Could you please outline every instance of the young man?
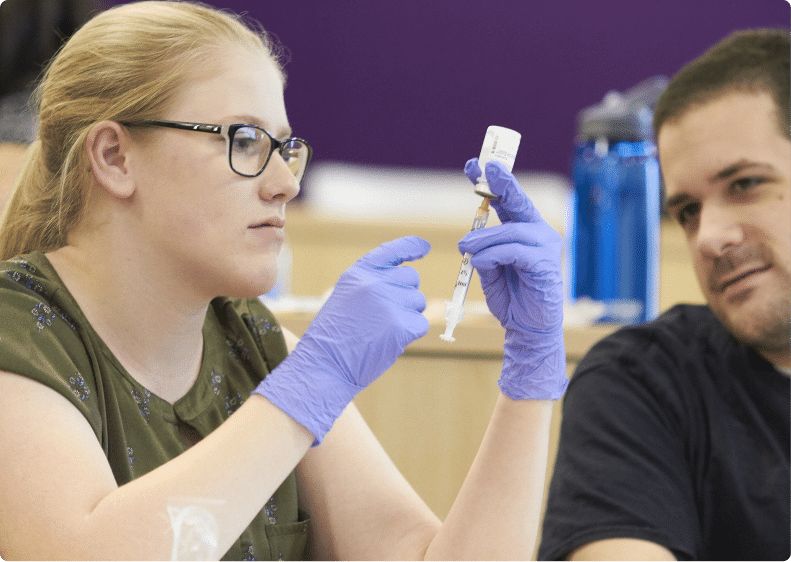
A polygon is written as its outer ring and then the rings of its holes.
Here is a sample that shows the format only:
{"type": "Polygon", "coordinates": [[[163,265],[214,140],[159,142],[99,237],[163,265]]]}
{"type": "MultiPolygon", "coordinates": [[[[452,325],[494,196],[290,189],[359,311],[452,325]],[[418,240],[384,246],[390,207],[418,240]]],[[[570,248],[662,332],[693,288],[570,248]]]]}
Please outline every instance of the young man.
{"type": "Polygon", "coordinates": [[[756,30],[734,34],[685,67],[672,81],[656,108],[654,123],[666,193],[666,208],[685,231],[696,274],[709,306],[677,305],[651,324],[623,329],[596,345],[578,367],[566,394],[559,452],[550,491],[539,559],[627,559],[788,560],[790,552],[789,487],[789,376],[791,369],[791,143],[789,136],[789,31],[756,30]]]}

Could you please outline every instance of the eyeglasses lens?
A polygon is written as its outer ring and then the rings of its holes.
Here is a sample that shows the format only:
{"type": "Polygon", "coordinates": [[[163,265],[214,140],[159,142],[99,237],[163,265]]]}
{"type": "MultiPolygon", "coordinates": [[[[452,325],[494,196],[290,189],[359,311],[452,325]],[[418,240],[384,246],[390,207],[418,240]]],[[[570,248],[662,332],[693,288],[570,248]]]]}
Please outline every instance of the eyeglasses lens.
{"type": "Polygon", "coordinates": [[[233,136],[230,153],[231,166],[239,173],[249,176],[255,175],[263,168],[270,150],[270,139],[264,132],[252,127],[241,127],[236,130],[233,136]]]}
{"type": "Polygon", "coordinates": [[[308,158],[309,150],[305,144],[297,140],[292,139],[283,144],[280,152],[282,157],[290,169],[293,175],[300,181],[306,167],[308,158]]]}
{"type": "MultiPolygon", "coordinates": [[[[246,176],[254,176],[263,170],[270,155],[272,140],[263,130],[253,127],[240,127],[234,133],[230,153],[231,165],[234,170],[246,176]]],[[[296,178],[300,181],[304,172],[309,154],[309,150],[305,144],[289,138],[280,148],[280,154],[285,161],[296,178]]]]}

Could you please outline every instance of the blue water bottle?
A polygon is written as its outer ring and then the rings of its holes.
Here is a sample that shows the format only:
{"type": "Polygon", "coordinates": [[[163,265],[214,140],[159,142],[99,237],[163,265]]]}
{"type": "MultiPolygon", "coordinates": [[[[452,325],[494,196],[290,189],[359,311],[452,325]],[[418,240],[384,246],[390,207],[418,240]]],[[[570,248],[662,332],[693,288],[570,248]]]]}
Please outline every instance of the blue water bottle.
{"type": "Polygon", "coordinates": [[[570,208],[568,242],[570,300],[586,297],[604,305],[600,322],[637,323],[652,320],[658,313],[660,212],[660,175],[652,129],[653,106],[667,84],[666,77],[658,76],[646,80],[626,92],[609,92],[600,104],[582,110],[578,116],[578,131],[573,159],[572,180],[574,188],[570,208]]]}

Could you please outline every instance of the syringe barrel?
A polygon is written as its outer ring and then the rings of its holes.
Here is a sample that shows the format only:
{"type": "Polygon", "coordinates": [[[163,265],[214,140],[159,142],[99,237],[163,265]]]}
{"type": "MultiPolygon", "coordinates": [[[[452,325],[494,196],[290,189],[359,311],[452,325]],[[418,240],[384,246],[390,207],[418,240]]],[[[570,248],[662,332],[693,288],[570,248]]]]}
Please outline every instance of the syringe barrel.
{"type": "Polygon", "coordinates": [[[513,168],[514,162],[521,138],[521,134],[513,130],[504,127],[496,126],[489,126],[486,133],[479,158],[479,165],[481,169],[482,175],[477,181],[475,188],[475,192],[480,195],[486,197],[496,197],[491,191],[485,176],[485,164],[490,161],[497,161],[501,163],[511,172],[513,168]]]}
{"type": "MultiPolygon", "coordinates": [[[[463,305],[472,275],[473,271],[473,267],[470,262],[472,255],[468,252],[463,255],[463,257],[453,296],[453,302],[458,302],[460,309],[463,305]]],[[[473,231],[484,228],[487,224],[489,213],[488,200],[485,199],[483,204],[477,210],[471,229],[473,231]]]]}
{"type": "Polygon", "coordinates": [[[454,328],[461,320],[464,314],[464,310],[463,306],[472,276],[473,268],[470,262],[471,254],[465,252],[451,301],[446,301],[444,315],[446,319],[446,332],[440,336],[443,340],[451,342],[456,341],[452,336],[454,328]]]}
{"type": "Polygon", "coordinates": [[[461,308],[463,306],[472,276],[473,268],[470,262],[471,257],[471,253],[464,253],[459,273],[453,293],[452,302],[461,308]]]}
{"type": "MultiPolygon", "coordinates": [[[[463,307],[469,287],[473,272],[473,267],[470,261],[472,256],[470,253],[464,253],[451,301],[446,303],[445,316],[454,327],[461,319],[464,312],[463,307]]],[[[486,227],[489,213],[488,208],[488,203],[484,203],[477,211],[471,229],[472,231],[486,227]]],[[[453,332],[451,328],[448,336],[453,332]]]]}

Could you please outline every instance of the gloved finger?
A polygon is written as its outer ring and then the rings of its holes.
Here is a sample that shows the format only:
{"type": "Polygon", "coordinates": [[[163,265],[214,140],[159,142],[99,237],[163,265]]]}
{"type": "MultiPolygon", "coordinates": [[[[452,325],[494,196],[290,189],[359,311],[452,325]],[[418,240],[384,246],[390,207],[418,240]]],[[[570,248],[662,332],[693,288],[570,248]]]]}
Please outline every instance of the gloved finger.
{"type": "Polygon", "coordinates": [[[542,217],[531,201],[524,192],[513,174],[500,162],[492,161],[486,163],[485,170],[486,178],[491,191],[499,197],[490,200],[491,205],[496,211],[501,222],[534,222],[543,221],[542,217]]]}
{"type": "Polygon", "coordinates": [[[424,336],[428,331],[430,324],[427,318],[420,311],[404,309],[400,311],[400,323],[409,340],[404,343],[404,347],[409,343],[414,340],[424,336]]]}
{"type": "Polygon", "coordinates": [[[549,272],[559,272],[560,259],[556,259],[543,248],[515,243],[510,243],[486,248],[478,252],[471,257],[470,262],[482,277],[489,271],[498,269],[504,266],[512,266],[519,270],[536,274],[541,274],[549,272]]]}
{"type": "Polygon", "coordinates": [[[427,301],[425,295],[420,291],[413,288],[399,287],[398,290],[390,292],[390,298],[401,308],[411,311],[415,311],[421,313],[425,310],[427,301]]]}
{"type": "Polygon", "coordinates": [[[417,288],[420,283],[420,277],[418,273],[414,268],[407,266],[400,267],[395,267],[387,271],[387,281],[391,284],[400,286],[417,288]]]}
{"type": "Polygon", "coordinates": [[[381,269],[393,267],[397,266],[406,261],[411,261],[421,258],[427,254],[430,249],[430,245],[427,241],[415,236],[408,236],[387,242],[372,250],[359,259],[357,263],[369,265],[374,268],[381,269]]]}
{"type": "Polygon", "coordinates": [[[494,287],[492,286],[505,287],[510,281],[509,277],[515,274],[504,267],[489,267],[489,265],[483,264],[485,265],[476,269],[483,287],[494,287]]]}
{"type": "Polygon", "coordinates": [[[465,163],[464,171],[467,176],[473,184],[476,184],[478,180],[483,174],[480,167],[479,163],[479,159],[477,157],[469,160],[465,163]]]}
{"type": "Polygon", "coordinates": [[[516,243],[528,246],[545,247],[558,252],[558,259],[563,244],[561,235],[546,223],[506,223],[487,228],[470,231],[458,242],[458,248],[462,254],[467,252],[474,254],[486,248],[503,244],[516,243]]]}
{"type": "Polygon", "coordinates": [[[408,327],[409,334],[411,338],[411,342],[426,335],[429,329],[430,325],[429,321],[423,314],[413,313],[412,321],[410,323],[408,327]]]}

